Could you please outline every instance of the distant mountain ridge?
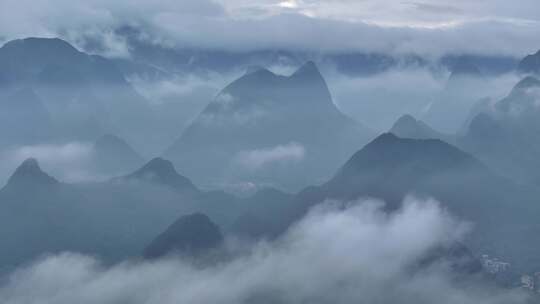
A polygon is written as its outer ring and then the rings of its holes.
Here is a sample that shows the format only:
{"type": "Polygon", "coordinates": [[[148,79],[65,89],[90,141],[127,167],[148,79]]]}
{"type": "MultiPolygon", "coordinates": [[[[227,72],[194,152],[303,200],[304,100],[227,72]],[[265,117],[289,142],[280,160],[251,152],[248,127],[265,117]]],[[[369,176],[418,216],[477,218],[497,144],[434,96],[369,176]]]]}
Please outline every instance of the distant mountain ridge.
{"type": "Polygon", "coordinates": [[[369,130],[341,113],[334,104],[325,80],[313,62],[308,62],[290,76],[277,75],[265,69],[258,69],[241,77],[222,90],[217,96],[185,130],[180,137],[163,155],[169,159],[195,180],[202,181],[210,176],[234,180],[250,178],[267,183],[280,182],[299,188],[316,180],[326,178],[334,167],[362,145],[372,136],[369,130]],[[238,166],[238,158],[253,151],[258,151],[285,146],[291,143],[295,143],[303,148],[305,154],[300,161],[285,167],[274,166],[265,170],[254,170],[238,166]],[[306,180],[305,171],[316,179],[306,180]]]}
{"type": "Polygon", "coordinates": [[[388,132],[394,134],[401,138],[422,139],[440,139],[446,142],[451,144],[455,142],[455,137],[451,135],[441,133],[433,129],[422,121],[416,119],[411,115],[406,114],[402,116],[397,120],[388,132]]]}
{"type": "Polygon", "coordinates": [[[387,133],[378,137],[356,153],[345,163],[332,179],[320,186],[309,187],[298,193],[285,203],[278,204],[270,213],[280,215],[269,219],[265,214],[270,214],[267,207],[254,208],[238,219],[235,230],[248,234],[272,236],[280,235],[293,223],[299,219],[313,206],[328,200],[346,203],[367,197],[381,199],[386,202],[386,210],[391,212],[399,208],[407,195],[415,195],[421,197],[432,197],[438,200],[453,214],[462,219],[475,222],[475,229],[465,244],[476,252],[488,252],[511,260],[516,270],[524,269],[529,265],[540,265],[540,260],[535,257],[535,252],[540,249],[522,242],[523,238],[531,238],[540,228],[535,219],[540,213],[540,208],[534,202],[536,196],[539,192],[536,188],[523,186],[495,174],[479,160],[467,153],[438,139],[406,139],[387,133]],[[520,228],[524,222],[532,229],[522,236],[520,228]]]}
{"type": "Polygon", "coordinates": [[[521,182],[528,183],[540,184],[540,163],[537,159],[540,152],[540,135],[540,125],[539,121],[540,115],[540,82],[536,77],[528,76],[518,82],[506,97],[499,101],[484,106],[472,120],[465,135],[459,140],[458,145],[464,149],[476,155],[500,173],[521,182]]]}
{"type": "MultiPolygon", "coordinates": [[[[108,132],[119,133],[123,136],[130,137],[130,141],[138,139],[131,136],[137,131],[144,134],[147,130],[141,126],[152,117],[147,108],[147,102],[130,85],[112,61],[100,56],[90,55],[80,51],[65,41],[57,38],[27,38],[9,41],[0,47],[0,88],[6,92],[15,92],[23,88],[30,88],[46,109],[54,126],[48,129],[50,136],[58,140],[91,139],[108,132]]],[[[3,98],[9,97],[0,96],[0,104],[3,98]]]]}
{"type": "Polygon", "coordinates": [[[151,160],[142,167],[134,172],[123,177],[121,179],[129,181],[134,180],[147,182],[169,186],[174,189],[183,190],[198,191],[191,181],[187,178],[177,173],[172,162],[159,157],[151,160]]]}
{"type": "MultiPolygon", "coordinates": [[[[175,170],[171,162],[161,159],[154,159],[140,168],[122,177],[100,182],[79,183],[73,184],[58,181],[53,177],[42,171],[36,159],[27,159],[14,172],[6,185],[0,189],[0,238],[4,240],[4,247],[0,254],[0,268],[15,266],[32,260],[44,254],[71,251],[98,256],[108,263],[140,256],[143,250],[147,246],[161,233],[182,216],[192,214],[204,214],[212,218],[216,225],[227,226],[235,218],[246,202],[220,191],[202,191],[175,170]]],[[[174,242],[174,248],[199,251],[198,244],[207,244],[197,235],[193,236],[185,242],[174,242]]],[[[208,227],[207,222],[197,225],[201,221],[195,220],[195,228],[208,227]]],[[[188,237],[194,232],[180,231],[181,235],[188,237]]],[[[176,235],[179,231],[172,229],[171,234],[176,235]]]]}

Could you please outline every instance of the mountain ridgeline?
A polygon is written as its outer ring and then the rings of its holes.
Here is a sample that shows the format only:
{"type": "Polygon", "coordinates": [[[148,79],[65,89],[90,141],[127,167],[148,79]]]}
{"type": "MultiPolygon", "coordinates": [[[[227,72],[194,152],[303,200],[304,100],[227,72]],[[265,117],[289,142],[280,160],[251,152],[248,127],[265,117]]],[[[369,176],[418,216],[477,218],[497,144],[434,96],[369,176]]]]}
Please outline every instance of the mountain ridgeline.
{"type": "Polygon", "coordinates": [[[320,186],[309,187],[290,198],[288,202],[272,206],[251,206],[232,227],[233,231],[253,237],[280,235],[293,223],[302,217],[312,207],[327,200],[337,200],[343,202],[348,202],[368,197],[383,199],[386,203],[386,210],[390,212],[397,209],[408,195],[414,195],[422,197],[432,197],[440,201],[451,213],[476,224],[475,229],[465,244],[476,252],[484,252],[511,260],[515,268],[521,270],[533,264],[540,266],[540,261],[534,255],[538,248],[523,240],[533,238],[540,228],[535,219],[540,215],[540,207],[534,202],[539,190],[533,187],[521,186],[508,179],[496,175],[479,160],[467,153],[438,139],[406,139],[387,133],[378,137],[352,156],[329,181],[320,186]],[[520,229],[523,225],[530,228],[525,232],[520,229]]]}
{"type": "Polygon", "coordinates": [[[223,243],[224,239],[219,227],[210,220],[205,214],[198,213],[182,216],[171,225],[162,233],[155,238],[144,250],[144,257],[148,259],[154,259],[169,255],[176,254],[188,257],[198,257],[209,254],[212,250],[216,250],[223,243]]]}
{"type": "Polygon", "coordinates": [[[329,176],[337,165],[342,162],[371,137],[371,132],[340,112],[334,104],[325,81],[313,62],[308,62],[290,76],[280,76],[262,68],[252,70],[223,89],[184,132],[165,154],[166,158],[170,159],[196,180],[203,183],[209,183],[208,177],[220,180],[240,181],[250,178],[258,182],[271,184],[281,181],[277,186],[290,185],[294,189],[323,180],[329,176]],[[293,144],[297,152],[291,156],[286,148],[293,144]],[[266,162],[273,162],[273,166],[265,167],[266,162]]]}
{"type": "Polygon", "coordinates": [[[139,169],[124,176],[101,182],[71,184],[59,181],[43,171],[35,159],[25,160],[14,172],[8,182],[0,191],[0,236],[5,242],[6,247],[0,254],[0,264],[3,268],[17,265],[31,260],[43,254],[70,251],[98,255],[107,262],[117,262],[127,258],[139,256],[152,240],[183,215],[198,213],[207,214],[221,226],[225,226],[232,222],[244,203],[225,193],[217,191],[207,192],[197,189],[189,180],[178,173],[169,161],[157,158],[152,160],[139,169]]]}
{"type": "Polygon", "coordinates": [[[144,124],[152,119],[146,102],[125,79],[123,75],[117,68],[113,61],[97,55],[90,55],[80,51],[65,41],[55,38],[27,38],[7,42],[0,49],[0,107],[9,107],[9,111],[1,111],[4,113],[16,111],[16,116],[1,121],[6,127],[36,130],[35,134],[22,132],[16,140],[6,141],[5,145],[24,143],[38,143],[44,140],[92,140],[106,133],[116,133],[140,144],[141,137],[133,136],[136,132],[148,134],[144,124]]]}
{"type": "Polygon", "coordinates": [[[465,134],[458,143],[463,149],[477,156],[500,174],[510,177],[520,182],[540,185],[540,162],[537,157],[540,152],[540,124],[538,119],[540,115],[540,81],[532,76],[528,76],[515,85],[507,97],[495,103],[484,106],[471,121],[465,134]]]}
{"type": "MultiPolygon", "coordinates": [[[[310,60],[301,64],[286,53],[274,52],[251,54],[273,61],[281,55],[297,69],[287,77],[255,65],[219,91],[212,100],[197,107],[201,112],[183,128],[172,110],[172,121],[161,124],[155,114],[182,107],[182,103],[161,107],[140,94],[157,88],[144,86],[147,79],[157,80],[164,96],[178,89],[170,78],[187,76],[173,73],[174,66],[183,71],[196,69],[196,62],[225,71],[233,68],[220,61],[230,57],[246,66],[249,60],[216,51],[214,60],[193,55],[195,51],[174,52],[154,47],[133,50],[133,59],[111,59],[86,53],[59,39],[29,38],[7,42],[0,49],[0,159],[12,166],[15,160],[18,165],[0,191],[0,274],[44,255],[68,251],[97,256],[107,265],[133,260],[145,263],[166,257],[191,259],[223,257],[233,259],[230,245],[275,244],[314,207],[330,202],[342,207],[369,199],[384,200],[383,213],[397,213],[410,197],[437,200],[448,213],[475,226],[461,243],[442,248],[433,248],[419,265],[426,266],[450,257],[452,266],[474,274],[482,270],[477,257],[483,253],[509,262],[516,274],[540,268],[540,246],[533,242],[540,233],[540,158],[540,106],[539,53],[525,57],[515,71],[522,78],[505,98],[495,102],[481,95],[491,70],[472,57],[458,56],[441,65],[444,77],[440,90],[427,101],[422,112],[402,111],[398,113],[423,113],[416,118],[409,114],[401,116],[387,133],[377,134],[340,111],[318,66],[310,60]],[[88,166],[97,177],[71,183],[55,170],[65,165],[66,172],[80,167],[88,166]],[[139,91],[126,75],[139,71],[146,73],[139,91]],[[147,149],[157,132],[162,144],[159,149],[147,149]],[[241,188],[242,195],[234,195],[221,189],[241,188]],[[167,68],[168,60],[183,59],[167,68]],[[142,58],[154,53],[157,58],[142,58]]],[[[333,55],[338,71],[365,76],[384,71],[400,63],[388,56],[333,55]],[[364,73],[354,65],[367,61],[364,73]]],[[[411,59],[424,68],[427,63],[416,57],[411,59]]],[[[125,32],[125,38],[136,39],[125,32]]]]}

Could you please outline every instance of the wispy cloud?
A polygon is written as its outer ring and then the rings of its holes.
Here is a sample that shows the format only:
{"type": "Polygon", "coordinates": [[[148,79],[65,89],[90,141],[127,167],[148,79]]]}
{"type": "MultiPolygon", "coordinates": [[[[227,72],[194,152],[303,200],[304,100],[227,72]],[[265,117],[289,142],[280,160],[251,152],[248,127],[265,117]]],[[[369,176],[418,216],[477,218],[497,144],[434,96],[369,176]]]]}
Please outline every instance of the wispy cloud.
{"type": "Polygon", "coordinates": [[[293,142],[286,144],[273,147],[240,152],[236,157],[237,162],[246,168],[255,170],[274,163],[293,162],[298,162],[304,159],[306,152],[306,150],[303,145],[293,142]]]}

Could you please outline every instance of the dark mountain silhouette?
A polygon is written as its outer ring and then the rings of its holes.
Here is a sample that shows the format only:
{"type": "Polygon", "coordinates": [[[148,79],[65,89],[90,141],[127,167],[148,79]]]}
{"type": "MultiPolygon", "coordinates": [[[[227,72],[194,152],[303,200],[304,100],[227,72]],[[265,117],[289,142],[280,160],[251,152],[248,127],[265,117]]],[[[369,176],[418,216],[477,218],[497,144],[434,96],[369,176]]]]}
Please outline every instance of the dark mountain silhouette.
{"type": "Polygon", "coordinates": [[[150,259],[159,258],[167,255],[174,254],[191,257],[195,257],[207,254],[211,251],[217,249],[222,243],[224,239],[219,227],[215,224],[205,215],[201,213],[196,213],[190,215],[182,216],[171,225],[162,233],[155,238],[145,249],[143,254],[145,258],[150,259]]]}
{"type": "Polygon", "coordinates": [[[144,163],[144,159],[128,144],[118,136],[108,134],[99,138],[94,144],[93,151],[94,149],[94,161],[95,165],[100,172],[111,175],[116,175],[131,171],[144,163]]]}
{"type": "Polygon", "coordinates": [[[42,171],[36,159],[26,159],[14,172],[6,184],[0,191],[0,237],[3,241],[3,248],[0,254],[0,262],[1,268],[7,268],[29,261],[47,253],[55,253],[67,250],[80,250],[86,253],[94,243],[94,237],[86,232],[92,227],[84,210],[79,210],[80,206],[92,207],[84,196],[68,185],[64,184],[42,171]]]}
{"type": "Polygon", "coordinates": [[[465,244],[476,253],[485,253],[508,260],[517,271],[539,264],[537,246],[527,242],[540,232],[538,221],[540,207],[535,203],[539,190],[515,184],[494,174],[474,157],[440,140],[403,139],[391,134],[383,134],[353,155],[329,181],[320,186],[308,187],[294,196],[271,189],[265,189],[246,199],[237,199],[221,192],[194,191],[188,180],[178,175],[170,162],[160,159],[154,160],[128,176],[128,180],[137,180],[137,183],[112,181],[99,183],[72,185],[56,182],[42,172],[34,161],[25,162],[6,186],[0,192],[0,236],[10,239],[9,250],[0,254],[0,260],[8,264],[23,262],[43,253],[69,250],[102,255],[106,261],[114,262],[127,257],[140,254],[146,245],[182,214],[202,213],[207,214],[228,231],[257,238],[279,236],[313,206],[330,199],[346,202],[365,197],[381,198],[387,202],[386,211],[391,212],[397,209],[408,194],[435,197],[452,213],[475,224],[475,230],[465,244]],[[28,181],[37,181],[45,186],[36,187],[28,181]],[[13,237],[22,231],[26,237],[13,237]],[[43,231],[52,232],[43,236],[43,231]]]}
{"type": "Polygon", "coordinates": [[[359,197],[367,196],[381,198],[387,201],[390,209],[396,209],[406,194],[415,192],[435,195],[432,187],[436,185],[438,190],[444,190],[443,181],[449,182],[446,188],[451,188],[455,182],[462,183],[473,182],[475,179],[491,175],[487,168],[471,156],[448,144],[436,139],[417,140],[413,139],[402,139],[389,132],[378,137],[353,155],[328,182],[318,187],[308,187],[296,195],[291,202],[282,205],[284,209],[279,212],[284,215],[276,222],[269,222],[268,232],[275,233],[280,233],[285,230],[288,225],[302,216],[310,207],[327,199],[353,200],[359,197]]]}
{"type": "Polygon", "coordinates": [[[277,75],[265,69],[258,69],[243,76],[226,87],[218,95],[183,133],[177,142],[165,153],[165,157],[172,160],[190,176],[201,182],[208,183],[208,177],[225,180],[243,180],[247,179],[296,188],[328,177],[333,168],[361,146],[370,137],[370,132],[341,113],[333,103],[326,83],[313,62],[308,62],[289,77],[277,75]],[[292,143],[296,143],[304,148],[305,154],[302,159],[285,165],[273,163],[265,168],[243,168],[242,155],[251,151],[269,150],[292,143]]]}
{"type": "Polygon", "coordinates": [[[534,54],[528,55],[519,62],[518,67],[518,71],[522,73],[540,75],[540,50],[534,54]]]}
{"type": "Polygon", "coordinates": [[[403,115],[397,120],[388,132],[394,134],[401,138],[422,139],[440,139],[446,142],[451,143],[455,142],[454,136],[441,133],[436,131],[429,126],[425,123],[421,121],[416,119],[410,115],[403,115]]]}
{"type": "Polygon", "coordinates": [[[250,235],[253,230],[259,235],[273,236],[280,235],[293,223],[299,219],[313,206],[329,199],[347,202],[367,197],[381,198],[387,202],[386,209],[389,213],[398,208],[405,197],[410,194],[422,197],[432,197],[440,201],[452,213],[464,219],[475,223],[475,230],[465,244],[475,252],[488,252],[512,261],[517,269],[525,269],[525,265],[540,265],[540,260],[536,258],[537,248],[532,249],[525,240],[532,237],[540,228],[534,218],[540,213],[540,207],[534,203],[538,190],[534,188],[517,185],[510,180],[497,176],[477,159],[453,146],[437,139],[404,139],[388,133],[378,137],[352,156],[329,182],[317,187],[308,187],[281,205],[277,205],[274,214],[280,214],[280,217],[265,217],[266,208],[254,208],[239,218],[237,226],[250,228],[237,233],[250,235]],[[525,223],[530,230],[525,233],[521,229],[525,223]]]}
{"type": "Polygon", "coordinates": [[[187,179],[176,173],[170,162],[160,159],[153,160],[140,169],[129,175],[129,182],[121,178],[103,182],[74,184],[59,182],[41,170],[36,160],[30,159],[21,164],[7,183],[0,191],[0,236],[6,247],[0,253],[0,262],[1,268],[13,266],[32,260],[43,254],[70,251],[98,256],[108,263],[114,263],[130,257],[139,256],[144,248],[182,214],[202,213],[207,214],[221,226],[227,226],[238,216],[245,202],[223,192],[216,191],[204,192],[199,190],[187,179]]]}
{"type": "Polygon", "coordinates": [[[173,163],[162,158],[155,158],[151,160],[141,168],[128,175],[125,176],[121,179],[130,180],[136,180],[168,186],[175,189],[184,190],[197,191],[197,189],[189,179],[179,174],[175,169],[173,163]]]}
{"type": "Polygon", "coordinates": [[[7,187],[23,187],[42,186],[46,186],[58,184],[58,181],[41,170],[37,160],[33,158],[29,158],[22,163],[14,172],[9,179],[7,183],[7,187]]]}

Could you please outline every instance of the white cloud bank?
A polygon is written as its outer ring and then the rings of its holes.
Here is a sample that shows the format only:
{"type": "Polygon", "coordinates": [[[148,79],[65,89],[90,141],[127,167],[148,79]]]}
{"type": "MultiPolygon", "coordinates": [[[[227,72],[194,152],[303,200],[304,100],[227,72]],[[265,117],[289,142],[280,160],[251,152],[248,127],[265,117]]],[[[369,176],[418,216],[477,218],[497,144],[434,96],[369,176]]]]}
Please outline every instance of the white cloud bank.
{"type": "Polygon", "coordinates": [[[293,142],[286,144],[273,147],[240,152],[236,157],[237,162],[246,168],[255,170],[274,163],[293,162],[298,162],[304,159],[306,152],[304,146],[298,143],[293,142]]]}
{"type": "Polygon", "coordinates": [[[142,304],[203,303],[351,303],[480,304],[525,303],[525,296],[518,291],[498,290],[488,287],[473,279],[456,281],[443,265],[435,265],[421,271],[411,272],[411,267],[431,249],[448,245],[461,239],[467,227],[446,213],[436,202],[408,199],[401,210],[391,215],[385,214],[380,202],[366,201],[346,205],[329,203],[313,209],[306,218],[292,228],[285,236],[273,243],[261,243],[234,260],[205,268],[195,268],[177,259],[171,259],[152,262],[128,262],[108,268],[103,266],[94,258],[68,253],[48,257],[15,272],[0,289],[0,302],[6,304],[114,304],[119,303],[142,304]]]}
{"type": "Polygon", "coordinates": [[[357,50],[397,53],[415,52],[421,54],[467,53],[524,55],[539,49],[536,37],[540,32],[540,12],[538,0],[524,0],[517,3],[503,0],[483,1],[452,1],[442,0],[420,1],[364,0],[317,1],[311,0],[282,1],[266,0],[253,1],[241,0],[188,0],[174,1],[122,0],[116,1],[94,0],[2,0],[0,4],[0,38],[9,39],[31,36],[61,36],[75,43],[80,36],[98,37],[103,32],[102,43],[111,49],[102,53],[112,56],[127,56],[128,46],[112,34],[114,29],[126,25],[142,25],[147,31],[146,35],[149,40],[175,46],[234,50],[273,49],[332,50],[344,51],[357,50]]]}

